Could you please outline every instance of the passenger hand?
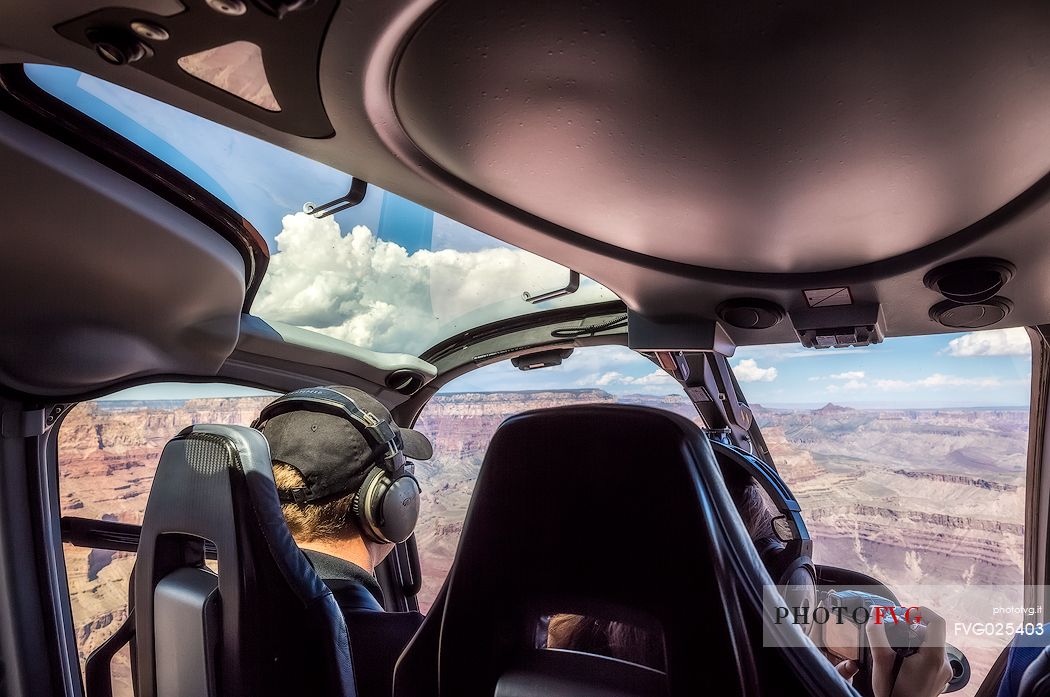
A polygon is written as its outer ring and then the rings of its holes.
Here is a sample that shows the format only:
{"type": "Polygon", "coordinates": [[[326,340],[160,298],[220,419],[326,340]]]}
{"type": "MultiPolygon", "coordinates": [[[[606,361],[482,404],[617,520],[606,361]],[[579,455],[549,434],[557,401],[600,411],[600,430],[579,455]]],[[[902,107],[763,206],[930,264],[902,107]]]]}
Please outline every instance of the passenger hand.
{"type": "Polygon", "coordinates": [[[896,654],[888,642],[885,624],[875,624],[874,612],[866,629],[872,656],[872,686],[875,697],[932,697],[943,692],[952,674],[945,651],[946,628],[944,619],[927,607],[919,607],[920,614],[927,625],[926,637],[916,654],[904,658],[895,682],[892,673],[896,654]]]}

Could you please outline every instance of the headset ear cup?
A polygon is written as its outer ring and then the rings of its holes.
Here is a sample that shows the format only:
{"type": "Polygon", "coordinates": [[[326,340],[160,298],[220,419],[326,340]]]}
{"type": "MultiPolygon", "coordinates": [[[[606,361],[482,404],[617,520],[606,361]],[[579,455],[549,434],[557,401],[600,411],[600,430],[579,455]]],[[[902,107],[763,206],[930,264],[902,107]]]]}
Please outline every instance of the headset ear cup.
{"type": "Polygon", "coordinates": [[[412,535],[419,517],[421,488],[415,478],[410,475],[404,475],[392,481],[384,492],[379,506],[382,522],[381,529],[383,536],[391,543],[398,544],[405,541],[412,535]]]}
{"type": "Polygon", "coordinates": [[[382,467],[374,467],[360,487],[353,501],[352,509],[362,533],[371,541],[383,544],[398,544],[405,541],[412,533],[418,519],[421,489],[413,476],[405,474],[393,480],[382,467]]]}
{"type": "Polygon", "coordinates": [[[773,538],[764,538],[756,542],[756,548],[771,578],[780,591],[789,607],[814,607],[816,598],[816,582],[815,567],[806,555],[798,556],[798,550],[773,538]]]}
{"type": "Polygon", "coordinates": [[[384,470],[379,467],[373,467],[364,480],[354,498],[352,505],[352,510],[359,528],[363,535],[372,542],[383,543],[389,542],[384,537],[380,528],[376,503],[382,496],[382,489],[389,481],[384,470]]]}
{"type": "Polygon", "coordinates": [[[795,560],[787,567],[782,575],[781,585],[785,599],[789,602],[789,607],[807,607],[811,610],[816,606],[816,581],[814,567],[808,559],[804,557],[795,560]]]}
{"type": "MultiPolygon", "coordinates": [[[[777,570],[776,575],[771,574],[787,607],[800,609],[804,617],[816,607],[816,583],[815,568],[809,558],[804,556],[797,557],[789,547],[776,552],[775,557],[772,561],[777,570]]],[[[806,623],[802,628],[808,634],[812,629],[814,625],[806,623]]]]}

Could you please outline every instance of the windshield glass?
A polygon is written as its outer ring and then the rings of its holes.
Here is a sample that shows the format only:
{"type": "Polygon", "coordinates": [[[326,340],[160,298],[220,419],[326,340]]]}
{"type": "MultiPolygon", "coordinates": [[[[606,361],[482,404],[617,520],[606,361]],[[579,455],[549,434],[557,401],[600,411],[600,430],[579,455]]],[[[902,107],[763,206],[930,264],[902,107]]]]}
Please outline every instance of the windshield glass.
{"type": "MultiPolygon", "coordinates": [[[[968,633],[975,622],[1002,622],[1001,609],[1023,606],[1026,474],[1031,380],[1031,343],[1024,328],[893,339],[872,347],[816,351],[789,344],[740,349],[730,362],[757,419],[776,466],[796,496],[813,540],[814,562],[859,571],[889,585],[906,604],[926,605],[946,619],[949,642],[965,651],[975,675],[962,695],[973,694],[1011,636],[1009,632],[984,636],[968,633]]],[[[1013,615],[1013,622],[1035,621],[1030,617],[1013,615]]]]}
{"type": "Polygon", "coordinates": [[[231,207],[258,229],[268,243],[272,258],[251,311],[260,317],[314,330],[371,350],[419,354],[440,341],[479,325],[543,310],[613,300],[616,296],[595,281],[583,278],[578,292],[535,304],[524,299],[567,286],[569,270],[370,184],[361,204],[322,219],[304,213],[306,203],[321,205],[347,194],[353,178],[349,174],[78,71],[54,66],[26,65],[26,73],[38,86],[173,166],[231,207]]]}

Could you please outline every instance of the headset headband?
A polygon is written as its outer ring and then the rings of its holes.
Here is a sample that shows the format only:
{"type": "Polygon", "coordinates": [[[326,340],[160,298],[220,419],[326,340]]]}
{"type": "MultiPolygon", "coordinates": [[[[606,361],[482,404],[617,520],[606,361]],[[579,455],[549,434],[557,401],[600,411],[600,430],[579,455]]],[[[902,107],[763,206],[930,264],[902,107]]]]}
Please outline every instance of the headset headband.
{"type": "Polygon", "coordinates": [[[406,463],[400,431],[392,427],[390,423],[361,408],[349,397],[335,390],[324,387],[298,389],[276,399],[261,410],[259,417],[250,426],[257,428],[273,417],[290,412],[302,410],[323,413],[344,418],[356,428],[374,449],[370,464],[376,463],[389,472],[394,473],[404,468],[406,463]]]}
{"type": "Polygon", "coordinates": [[[716,454],[727,457],[753,477],[766,493],[781,515],[779,519],[785,521],[790,531],[789,539],[777,529],[776,520],[773,527],[778,538],[799,556],[812,557],[812,541],[801,515],[801,508],[790,490],[777,471],[772,466],[760,459],[734,446],[712,440],[711,445],[716,454]]]}

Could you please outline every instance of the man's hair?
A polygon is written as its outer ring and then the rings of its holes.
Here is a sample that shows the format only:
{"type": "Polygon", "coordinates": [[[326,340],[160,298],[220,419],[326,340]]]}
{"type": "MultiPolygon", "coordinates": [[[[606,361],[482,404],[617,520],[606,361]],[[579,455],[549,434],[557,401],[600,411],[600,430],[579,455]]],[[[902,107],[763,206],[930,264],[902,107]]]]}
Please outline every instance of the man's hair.
{"type": "Polygon", "coordinates": [[[660,636],[649,630],[622,622],[604,620],[576,614],[558,614],[551,617],[548,626],[547,648],[560,648],[620,659],[659,670],[667,670],[663,643],[660,636]]]}
{"type": "MultiPolygon", "coordinates": [[[[360,536],[360,532],[353,520],[352,507],[355,491],[324,504],[308,503],[301,504],[293,503],[282,504],[282,510],[289,529],[295,539],[300,542],[306,542],[338,536],[354,538],[360,536]]],[[[278,491],[287,492],[305,486],[306,482],[298,471],[286,463],[273,461],[274,478],[278,491]]]]}
{"type": "Polygon", "coordinates": [[[756,541],[767,538],[777,539],[774,533],[772,523],[778,512],[774,504],[767,493],[753,477],[749,477],[747,483],[735,498],[738,510],[747,531],[752,540],[756,541]]]}

